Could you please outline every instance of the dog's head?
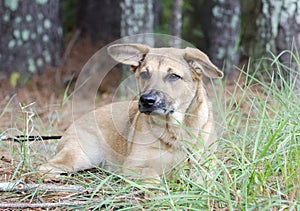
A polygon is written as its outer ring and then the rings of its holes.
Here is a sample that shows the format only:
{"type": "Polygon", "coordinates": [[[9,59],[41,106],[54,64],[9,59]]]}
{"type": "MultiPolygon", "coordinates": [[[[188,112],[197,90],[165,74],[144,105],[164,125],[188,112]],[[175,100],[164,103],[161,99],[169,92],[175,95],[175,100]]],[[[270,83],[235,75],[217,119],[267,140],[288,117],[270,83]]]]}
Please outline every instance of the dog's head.
{"type": "Polygon", "coordinates": [[[199,83],[202,79],[202,74],[211,78],[223,77],[223,73],[211,62],[206,54],[197,49],[188,47],[184,49],[168,48],[151,48],[148,46],[140,44],[117,44],[109,47],[108,52],[115,60],[123,64],[130,65],[138,80],[140,85],[140,91],[139,108],[140,112],[147,114],[170,115],[176,112],[185,112],[188,107],[191,103],[196,94],[199,87],[199,83]]]}

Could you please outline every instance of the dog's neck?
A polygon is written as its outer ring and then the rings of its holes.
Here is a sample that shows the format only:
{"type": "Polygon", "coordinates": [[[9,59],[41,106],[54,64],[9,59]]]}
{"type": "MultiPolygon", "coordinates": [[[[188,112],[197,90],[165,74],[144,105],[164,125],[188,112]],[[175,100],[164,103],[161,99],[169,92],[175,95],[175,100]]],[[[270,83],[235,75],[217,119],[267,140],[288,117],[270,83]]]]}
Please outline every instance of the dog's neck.
{"type": "Polygon", "coordinates": [[[193,99],[190,104],[186,112],[185,118],[183,122],[187,127],[192,128],[198,127],[202,127],[202,125],[199,125],[199,122],[203,122],[207,121],[209,115],[209,111],[207,103],[209,102],[206,90],[204,88],[202,82],[198,82],[197,89],[193,99]]]}
{"type": "MultiPolygon", "coordinates": [[[[202,80],[198,82],[196,91],[193,99],[186,110],[182,119],[178,124],[180,124],[180,136],[190,142],[193,143],[195,142],[195,138],[200,138],[202,132],[203,124],[207,124],[205,123],[208,122],[212,115],[209,109],[209,101],[206,90],[204,89],[203,85],[202,80]]],[[[175,126],[175,130],[178,130],[178,126],[177,129],[175,126]]]]}
{"type": "Polygon", "coordinates": [[[200,80],[197,85],[197,87],[192,100],[191,103],[186,105],[184,109],[185,110],[175,111],[171,116],[167,117],[167,121],[170,126],[170,127],[175,126],[176,130],[178,126],[184,126],[188,128],[189,129],[195,130],[199,130],[199,127],[202,127],[199,122],[205,122],[208,120],[209,114],[208,101],[209,103],[208,97],[206,91],[203,86],[202,80],[200,80]]]}

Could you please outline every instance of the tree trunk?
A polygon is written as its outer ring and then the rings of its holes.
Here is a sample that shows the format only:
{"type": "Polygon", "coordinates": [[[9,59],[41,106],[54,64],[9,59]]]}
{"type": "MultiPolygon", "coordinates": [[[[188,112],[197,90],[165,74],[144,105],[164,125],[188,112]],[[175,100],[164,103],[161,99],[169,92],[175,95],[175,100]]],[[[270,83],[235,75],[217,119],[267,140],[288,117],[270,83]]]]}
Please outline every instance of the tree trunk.
{"type": "Polygon", "coordinates": [[[262,0],[261,10],[261,14],[257,20],[258,35],[252,53],[256,58],[270,53],[271,52],[276,55],[286,50],[291,51],[285,53],[280,57],[280,61],[288,67],[282,69],[282,75],[287,79],[292,78],[290,79],[296,80],[297,87],[300,87],[300,80],[296,78],[298,77],[299,68],[295,61],[292,57],[292,54],[298,55],[297,49],[300,49],[300,1],[296,0],[262,0]]]}
{"type": "Polygon", "coordinates": [[[153,6],[154,22],[154,29],[160,26],[161,25],[162,17],[162,4],[161,0],[153,0],[153,6]]]}
{"type": "Polygon", "coordinates": [[[223,68],[226,77],[233,77],[235,70],[234,66],[238,65],[239,59],[239,55],[238,48],[239,44],[240,28],[240,17],[241,11],[240,0],[209,0],[211,3],[211,23],[210,28],[208,33],[209,45],[209,54],[213,61],[219,68],[223,68]]]}
{"type": "Polygon", "coordinates": [[[54,66],[59,65],[61,56],[63,40],[63,33],[59,17],[59,0],[44,0],[36,1],[32,0],[22,1],[2,1],[0,3],[0,13],[1,17],[0,22],[0,71],[2,71],[8,75],[13,72],[17,72],[24,76],[34,73],[42,73],[47,65],[54,66]]]}
{"type": "MultiPolygon", "coordinates": [[[[149,33],[153,33],[154,27],[154,17],[153,4],[153,0],[122,0],[120,6],[121,4],[121,37],[124,38],[127,36],[135,35],[136,34],[149,33]]],[[[154,40],[153,39],[149,39],[149,36],[144,37],[146,38],[141,38],[141,40],[136,40],[136,42],[141,42],[146,44],[153,45],[154,40]]]]}
{"type": "Polygon", "coordinates": [[[114,0],[113,1],[109,0],[101,0],[103,1],[95,0],[80,0],[78,7],[78,22],[80,27],[83,28],[83,34],[88,34],[90,37],[92,42],[94,43],[102,39],[107,40],[114,40],[120,38],[120,29],[121,9],[118,1],[114,0]]]}
{"type": "MultiPolygon", "coordinates": [[[[182,0],[174,0],[173,3],[172,13],[171,24],[171,35],[172,35],[179,38],[181,37],[182,18],[182,0]]],[[[170,45],[174,47],[180,48],[181,44],[180,39],[172,39],[170,45]]]]}

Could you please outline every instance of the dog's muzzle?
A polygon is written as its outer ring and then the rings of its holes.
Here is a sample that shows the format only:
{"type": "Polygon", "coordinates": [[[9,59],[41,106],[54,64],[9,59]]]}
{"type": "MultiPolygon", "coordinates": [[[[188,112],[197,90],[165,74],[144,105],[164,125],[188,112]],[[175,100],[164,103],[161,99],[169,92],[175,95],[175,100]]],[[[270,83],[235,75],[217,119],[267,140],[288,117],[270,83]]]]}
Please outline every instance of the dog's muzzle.
{"type": "Polygon", "coordinates": [[[164,93],[162,93],[158,91],[150,91],[152,92],[145,93],[140,96],[139,103],[139,110],[142,114],[143,113],[150,115],[167,115],[171,113],[173,113],[173,109],[169,108],[169,107],[163,94],[164,93]]]}

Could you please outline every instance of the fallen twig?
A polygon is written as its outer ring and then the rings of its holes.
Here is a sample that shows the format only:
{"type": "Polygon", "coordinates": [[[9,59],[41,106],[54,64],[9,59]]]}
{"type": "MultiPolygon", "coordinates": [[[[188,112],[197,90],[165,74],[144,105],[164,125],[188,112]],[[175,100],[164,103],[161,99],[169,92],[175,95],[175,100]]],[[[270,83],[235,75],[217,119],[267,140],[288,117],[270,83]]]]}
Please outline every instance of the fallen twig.
{"type": "Polygon", "coordinates": [[[0,192],[21,192],[34,191],[38,190],[43,191],[63,192],[90,192],[94,190],[91,188],[85,188],[81,186],[71,185],[62,185],[42,184],[27,184],[22,181],[23,180],[19,180],[17,181],[0,183],[0,192]]]}
{"type": "Polygon", "coordinates": [[[85,201],[66,201],[50,203],[0,203],[0,209],[6,209],[10,208],[15,209],[19,209],[32,208],[30,209],[37,208],[52,208],[66,206],[73,206],[84,205],[94,203],[100,203],[103,199],[99,200],[85,201]]]}
{"type": "Polygon", "coordinates": [[[60,139],[63,136],[31,136],[20,135],[11,137],[5,136],[0,136],[0,141],[11,141],[18,142],[35,141],[52,140],[60,139]]]}

